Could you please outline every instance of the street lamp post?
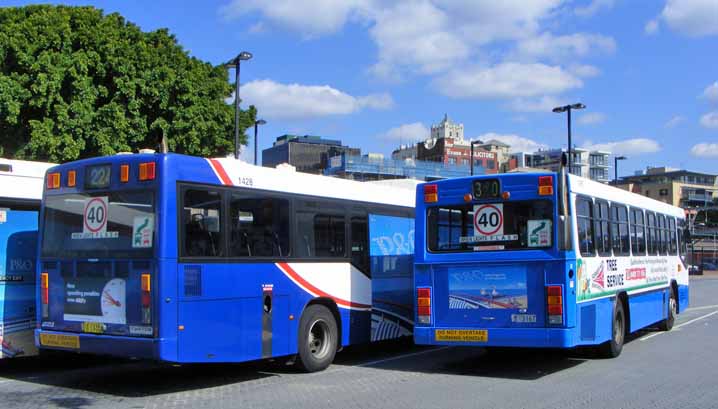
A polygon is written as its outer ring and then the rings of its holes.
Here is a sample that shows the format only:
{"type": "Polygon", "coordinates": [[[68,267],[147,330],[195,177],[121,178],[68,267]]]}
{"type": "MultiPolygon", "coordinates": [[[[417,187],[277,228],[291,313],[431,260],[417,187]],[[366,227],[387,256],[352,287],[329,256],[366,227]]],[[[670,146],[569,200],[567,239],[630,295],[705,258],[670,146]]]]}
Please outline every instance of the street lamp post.
{"type": "Polygon", "coordinates": [[[627,157],[623,156],[615,156],[614,159],[614,171],[615,173],[614,180],[617,185],[618,179],[618,161],[627,159],[627,157]]]}
{"type": "Polygon", "coordinates": [[[470,175],[474,176],[474,145],[477,144],[482,144],[482,142],[477,140],[478,141],[470,141],[470,175]]]}
{"type": "Polygon", "coordinates": [[[266,124],[266,120],[260,119],[255,121],[254,122],[254,165],[257,165],[257,146],[258,136],[257,138],[258,132],[258,125],[262,125],[266,124]]]}
{"type": "Polygon", "coordinates": [[[235,159],[239,159],[239,124],[240,102],[241,102],[240,95],[240,69],[241,61],[245,61],[252,58],[252,54],[246,51],[242,51],[233,59],[225,64],[225,68],[235,68],[235,74],[235,126],[234,155],[235,159]]]}
{"type": "Polygon", "coordinates": [[[569,173],[572,173],[572,152],[571,129],[571,111],[578,109],[585,109],[586,105],[579,103],[575,103],[573,104],[557,107],[552,110],[555,113],[560,113],[567,112],[568,144],[568,165],[569,173]]]}

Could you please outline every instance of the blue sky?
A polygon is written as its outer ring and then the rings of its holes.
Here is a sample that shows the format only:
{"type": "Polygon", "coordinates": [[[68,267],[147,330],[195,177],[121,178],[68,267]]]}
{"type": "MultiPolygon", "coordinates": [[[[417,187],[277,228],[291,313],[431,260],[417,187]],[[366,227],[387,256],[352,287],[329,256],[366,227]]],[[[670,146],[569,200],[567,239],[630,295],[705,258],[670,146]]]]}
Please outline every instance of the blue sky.
{"type": "MultiPolygon", "coordinates": [[[[218,64],[247,49],[255,58],[242,64],[242,105],[255,104],[268,123],[260,130],[260,151],[282,133],[315,134],[337,139],[368,152],[390,153],[399,143],[420,140],[445,114],[465,125],[465,137],[486,139],[495,137],[522,149],[566,145],[565,116],[549,112],[553,106],[580,101],[588,108],[574,115],[574,145],[601,148],[630,157],[618,169],[624,175],[647,166],[669,166],[718,173],[718,6],[717,0],[278,0],[150,1],[64,1],[59,4],[94,5],[108,12],[118,12],[147,31],[167,27],[191,55],[218,64]]],[[[2,5],[26,5],[34,2],[4,0],[2,5]]]]}

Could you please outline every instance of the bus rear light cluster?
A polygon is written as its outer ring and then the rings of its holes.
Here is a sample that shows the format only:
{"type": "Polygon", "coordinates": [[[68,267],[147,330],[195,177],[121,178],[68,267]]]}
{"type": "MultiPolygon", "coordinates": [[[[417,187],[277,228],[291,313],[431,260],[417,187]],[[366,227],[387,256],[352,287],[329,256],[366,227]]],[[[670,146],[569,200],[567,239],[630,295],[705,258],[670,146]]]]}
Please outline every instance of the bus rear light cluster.
{"type": "Polygon", "coordinates": [[[553,195],[553,176],[539,176],[538,181],[539,189],[538,191],[539,195],[553,195]]]}
{"type": "Polygon", "coordinates": [[[563,324],[563,290],[561,286],[547,286],[547,304],[548,318],[549,324],[558,325],[563,324]]]}
{"type": "Polygon", "coordinates": [[[47,272],[43,272],[41,275],[41,294],[42,316],[44,318],[49,318],[49,277],[47,272]]]}
{"type": "Polygon", "coordinates": [[[47,176],[46,185],[47,189],[56,189],[60,188],[60,184],[61,174],[58,172],[54,173],[48,173],[47,176]]]}
{"type": "Polygon", "coordinates": [[[155,162],[147,162],[143,163],[140,163],[139,168],[139,181],[155,180],[155,173],[156,167],[155,162]]]}
{"type": "Polygon", "coordinates": [[[430,324],[431,320],[431,288],[417,288],[417,309],[418,323],[423,324],[430,324]]]}
{"type": "Polygon", "coordinates": [[[424,185],[423,189],[424,195],[424,199],[425,203],[434,203],[438,201],[438,186],[435,184],[426,184],[428,185],[424,185]]]}
{"type": "Polygon", "coordinates": [[[142,324],[151,324],[151,275],[146,273],[141,275],[141,296],[142,324]]]}

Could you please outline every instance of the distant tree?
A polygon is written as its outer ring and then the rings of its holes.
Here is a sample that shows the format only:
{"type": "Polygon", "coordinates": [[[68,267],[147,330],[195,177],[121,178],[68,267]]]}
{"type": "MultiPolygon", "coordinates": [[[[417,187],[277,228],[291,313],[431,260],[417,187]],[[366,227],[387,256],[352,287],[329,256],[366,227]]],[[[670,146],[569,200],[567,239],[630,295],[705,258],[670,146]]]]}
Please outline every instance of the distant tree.
{"type": "MultiPolygon", "coordinates": [[[[225,103],[232,91],[225,68],[213,66],[189,55],[166,29],[145,33],[118,14],[103,15],[103,11],[90,7],[29,6],[16,8],[0,8],[0,156],[59,162],[94,156],[158,146],[164,134],[171,151],[203,156],[225,155],[233,151],[234,119],[233,106],[225,103]]],[[[252,124],[257,114],[253,106],[241,114],[241,132],[244,144],[244,130],[252,124]]]]}

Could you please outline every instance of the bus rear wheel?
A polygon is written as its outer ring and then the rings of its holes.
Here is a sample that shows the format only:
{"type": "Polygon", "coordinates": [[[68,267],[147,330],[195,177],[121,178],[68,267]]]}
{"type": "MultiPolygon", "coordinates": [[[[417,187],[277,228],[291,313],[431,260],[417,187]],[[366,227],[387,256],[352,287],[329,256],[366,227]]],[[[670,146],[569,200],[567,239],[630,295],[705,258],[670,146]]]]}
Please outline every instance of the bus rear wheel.
{"type": "Polygon", "coordinates": [[[606,358],[615,358],[621,354],[625,338],[626,328],[625,313],[622,301],[617,298],[614,304],[612,326],[612,332],[611,339],[600,346],[600,356],[606,358]]]}
{"type": "Polygon", "coordinates": [[[298,336],[298,348],[299,358],[298,365],[304,370],[308,372],[314,372],[326,369],[332,362],[336,354],[338,342],[338,335],[337,324],[331,311],[322,305],[315,304],[307,307],[302,316],[300,322],[298,336]]]}
{"type": "Polygon", "coordinates": [[[670,293],[668,313],[668,317],[664,320],[659,323],[659,329],[666,331],[670,331],[673,327],[675,322],[675,318],[677,314],[677,302],[675,292],[671,287],[670,293]]]}

